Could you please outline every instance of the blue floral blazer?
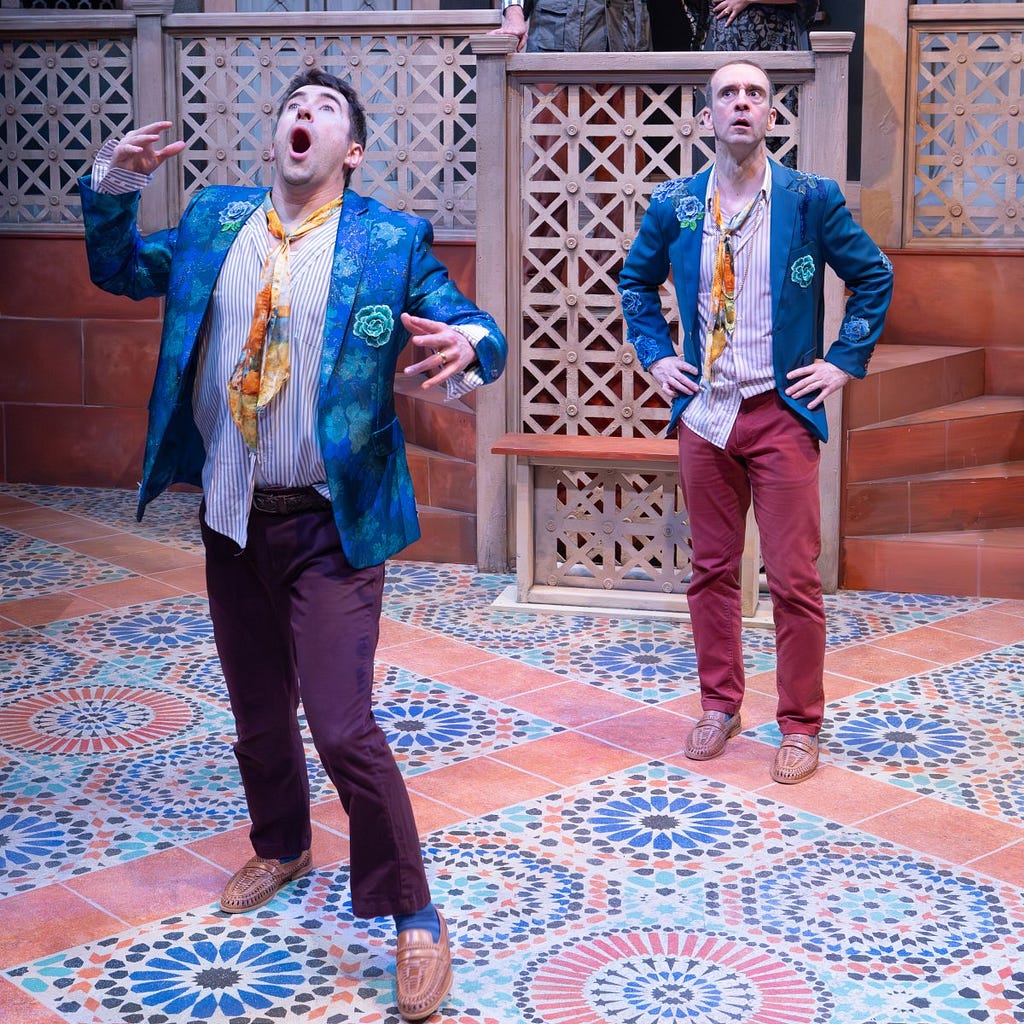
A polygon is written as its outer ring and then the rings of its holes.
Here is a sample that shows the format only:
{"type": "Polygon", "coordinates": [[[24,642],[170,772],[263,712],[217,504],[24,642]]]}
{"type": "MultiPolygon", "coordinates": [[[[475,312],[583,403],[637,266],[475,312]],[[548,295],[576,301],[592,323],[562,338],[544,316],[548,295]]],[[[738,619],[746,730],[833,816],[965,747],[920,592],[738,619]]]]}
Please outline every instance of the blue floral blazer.
{"type": "MultiPolygon", "coordinates": [[[[770,256],[775,381],[780,396],[820,440],[828,439],[825,408],[807,409],[811,396],[795,400],[785,395],[788,372],[823,357],[856,378],[865,376],[869,359],[882,330],[893,287],[892,263],[851,216],[837,183],[827,178],[790,170],[770,160],[772,179],[770,256]],[[829,264],[849,290],[839,337],[824,350],[824,272],[829,264]]],[[[691,178],[673,180],[657,185],[618,280],[628,337],[644,367],[677,352],[671,332],[662,312],[659,288],[672,273],[684,335],[682,356],[699,370],[693,379],[700,380],[702,363],[698,318],[698,294],[702,233],[710,167],[691,178]]],[[[676,396],[668,429],[673,431],[691,396],[676,396]]]]}
{"type": "MultiPolygon", "coordinates": [[[[428,222],[393,211],[379,203],[347,190],[341,212],[324,334],[317,424],[334,514],[346,556],[356,569],[380,563],[421,536],[401,428],[395,414],[393,383],[398,357],[409,339],[398,317],[404,312],[447,323],[480,325],[488,331],[476,348],[483,378],[490,383],[502,374],[507,343],[494,320],[459,292],[431,251],[432,231],[428,222]]],[[[149,424],[138,510],[140,520],[147,504],[175,481],[199,485],[205,453],[193,416],[192,394],[197,361],[197,339],[224,257],[249,213],[262,202],[267,189],[212,185],[196,193],[176,228],[142,238],[136,226],[137,195],[96,194],[85,177],[80,182],[91,278],[103,290],[137,299],[166,295],[161,348],[149,410],[149,424]]]]}

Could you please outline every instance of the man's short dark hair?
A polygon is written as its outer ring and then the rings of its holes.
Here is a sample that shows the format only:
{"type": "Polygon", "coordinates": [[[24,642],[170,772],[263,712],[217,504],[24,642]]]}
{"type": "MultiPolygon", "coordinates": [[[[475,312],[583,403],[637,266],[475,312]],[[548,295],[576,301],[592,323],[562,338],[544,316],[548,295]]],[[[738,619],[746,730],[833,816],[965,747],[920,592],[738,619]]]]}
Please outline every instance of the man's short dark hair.
{"type": "Polygon", "coordinates": [[[314,66],[295,75],[288,84],[283,98],[278,108],[277,115],[279,119],[289,98],[298,90],[308,86],[317,86],[330,89],[341,94],[347,102],[352,140],[365,148],[367,131],[365,111],[354,88],[346,82],[316,66],[314,66]]]}

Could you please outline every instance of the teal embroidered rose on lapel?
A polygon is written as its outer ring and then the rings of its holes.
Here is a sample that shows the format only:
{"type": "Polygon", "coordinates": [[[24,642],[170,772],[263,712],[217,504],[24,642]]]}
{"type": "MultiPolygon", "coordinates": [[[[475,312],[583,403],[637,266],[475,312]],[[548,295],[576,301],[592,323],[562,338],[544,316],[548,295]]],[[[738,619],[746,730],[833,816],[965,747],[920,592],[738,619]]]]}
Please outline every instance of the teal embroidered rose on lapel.
{"type": "Polygon", "coordinates": [[[245,201],[237,200],[230,203],[218,212],[218,218],[221,232],[236,230],[254,209],[254,204],[245,201]]]}
{"type": "Polygon", "coordinates": [[[394,319],[390,306],[378,304],[364,307],[357,311],[353,331],[356,335],[372,346],[379,347],[384,345],[390,337],[394,326],[394,319]]]}
{"type": "Polygon", "coordinates": [[[797,284],[802,288],[807,288],[813,280],[815,272],[814,258],[810,255],[804,255],[792,263],[790,276],[792,281],[797,284]]]}
{"type": "Polygon", "coordinates": [[[699,222],[703,219],[705,212],[704,203],[694,195],[684,195],[675,201],[675,213],[681,227],[695,230],[699,222]]]}

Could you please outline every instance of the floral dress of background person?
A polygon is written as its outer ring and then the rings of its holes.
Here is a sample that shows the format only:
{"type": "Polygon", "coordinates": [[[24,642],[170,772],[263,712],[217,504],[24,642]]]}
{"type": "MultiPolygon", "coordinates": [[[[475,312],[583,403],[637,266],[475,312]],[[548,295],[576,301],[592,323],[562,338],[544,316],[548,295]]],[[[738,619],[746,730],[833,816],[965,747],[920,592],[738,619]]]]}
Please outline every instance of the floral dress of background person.
{"type": "Polygon", "coordinates": [[[771,0],[755,3],[750,0],[706,0],[710,8],[710,19],[703,49],[709,51],[797,50],[805,48],[805,32],[813,21],[819,5],[818,0],[771,0]]]}

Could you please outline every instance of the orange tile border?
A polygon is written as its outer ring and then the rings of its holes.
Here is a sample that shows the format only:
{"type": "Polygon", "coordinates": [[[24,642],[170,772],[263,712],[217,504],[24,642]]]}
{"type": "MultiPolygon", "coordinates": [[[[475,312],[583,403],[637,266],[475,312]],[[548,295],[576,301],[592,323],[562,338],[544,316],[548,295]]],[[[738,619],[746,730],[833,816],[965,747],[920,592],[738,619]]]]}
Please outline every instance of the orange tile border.
{"type": "Polygon", "coordinates": [[[5,979],[0,978],[0,1019],[11,1024],[66,1024],[66,1017],[54,1013],[17,987],[5,979]]]}
{"type": "Polygon", "coordinates": [[[90,557],[106,561],[143,575],[149,575],[162,571],[201,565],[204,556],[185,551],[180,548],[155,542],[142,537],[126,533],[104,538],[69,543],[64,546],[90,557]]]}
{"type": "Polygon", "coordinates": [[[98,603],[109,609],[116,609],[182,595],[182,590],[152,578],[143,576],[135,576],[124,580],[78,588],[69,593],[98,603]]]}
{"type": "Polygon", "coordinates": [[[566,682],[565,677],[541,668],[508,658],[498,657],[491,661],[442,673],[437,676],[439,680],[479,696],[500,700],[566,682]]]}
{"type": "Polygon", "coordinates": [[[881,649],[892,651],[929,661],[936,665],[944,666],[974,657],[994,649],[997,645],[992,641],[970,636],[935,626],[921,626],[896,635],[874,640],[873,645],[881,649]]]}
{"type": "Polygon", "coordinates": [[[434,638],[436,634],[428,630],[391,619],[384,615],[380,619],[380,633],[377,650],[412,643],[417,643],[434,638]]]}
{"type": "Polygon", "coordinates": [[[987,855],[968,862],[966,866],[1024,890],[1024,837],[1021,841],[987,855]]]}
{"type": "Polygon", "coordinates": [[[774,755],[774,747],[747,737],[741,733],[728,741],[724,751],[719,757],[706,761],[693,761],[682,755],[666,758],[667,763],[698,776],[723,782],[754,794],[773,784],[769,774],[774,755]]]}
{"type": "Polygon", "coordinates": [[[382,651],[378,649],[378,660],[436,678],[437,674],[493,660],[496,656],[468,645],[433,633],[430,639],[388,647],[382,651]]]}
{"type": "Polygon", "coordinates": [[[0,612],[7,618],[23,626],[33,627],[82,616],[108,611],[104,605],[69,592],[61,592],[55,594],[0,603],[0,612]]]}
{"type": "Polygon", "coordinates": [[[872,643],[859,645],[826,653],[825,668],[827,672],[862,680],[875,685],[934,670],[936,663],[907,655],[877,646],[872,643]]]}
{"type": "Polygon", "coordinates": [[[960,865],[990,855],[1022,838],[1022,828],[953,806],[931,797],[920,797],[905,805],[862,820],[857,824],[860,829],[931,856],[960,865]]]}
{"type": "Polygon", "coordinates": [[[409,794],[417,824],[419,836],[424,837],[436,831],[449,828],[459,823],[466,821],[468,817],[465,812],[449,806],[441,801],[429,798],[419,793],[410,790],[409,794]]]}
{"type": "Polygon", "coordinates": [[[488,757],[481,757],[420,775],[406,781],[410,792],[425,796],[460,810],[467,816],[479,816],[549,793],[554,787],[550,781],[501,763],[488,757]]]}
{"type": "Polygon", "coordinates": [[[643,754],[612,745],[594,737],[568,731],[526,743],[491,755],[494,759],[547,779],[556,787],[574,785],[643,763],[649,759],[643,754]]]}
{"type": "Polygon", "coordinates": [[[879,814],[913,802],[919,798],[913,792],[828,764],[827,750],[823,749],[818,770],[811,779],[797,785],[783,785],[770,781],[766,793],[777,801],[846,825],[855,825],[879,814]]]}
{"type": "Polygon", "coordinates": [[[4,941],[0,948],[0,970],[35,960],[82,944],[123,931],[124,922],[96,907],[59,883],[55,883],[27,892],[7,897],[2,901],[4,924],[4,941]]]}
{"type": "Polygon", "coordinates": [[[943,620],[936,624],[937,628],[996,642],[1002,644],[1010,644],[1024,641],[1024,615],[1008,613],[1002,610],[1001,605],[991,608],[979,609],[943,620]]]}
{"type": "Polygon", "coordinates": [[[522,710],[560,725],[576,727],[627,712],[643,705],[637,701],[585,683],[570,679],[545,688],[515,695],[509,695],[509,702],[522,710]]]}
{"type": "Polygon", "coordinates": [[[173,587],[180,591],[203,597],[207,595],[206,586],[205,563],[198,565],[148,574],[150,578],[173,587]]]}
{"type": "Polygon", "coordinates": [[[692,727],[692,721],[661,707],[646,707],[624,714],[579,727],[580,731],[611,744],[628,749],[652,759],[661,759],[682,752],[687,735],[692,727]]]}
{"type": "Polygon", "coordinates": [[[132,925],[140,925],[211,903],[218,899],[226,879],[220,869],[183,848],[174,848],[67,880],[66,886],[102,909],[132,925]]]}

